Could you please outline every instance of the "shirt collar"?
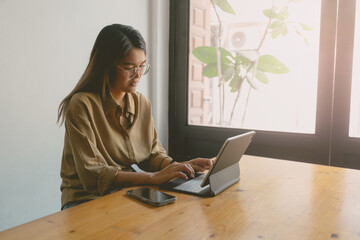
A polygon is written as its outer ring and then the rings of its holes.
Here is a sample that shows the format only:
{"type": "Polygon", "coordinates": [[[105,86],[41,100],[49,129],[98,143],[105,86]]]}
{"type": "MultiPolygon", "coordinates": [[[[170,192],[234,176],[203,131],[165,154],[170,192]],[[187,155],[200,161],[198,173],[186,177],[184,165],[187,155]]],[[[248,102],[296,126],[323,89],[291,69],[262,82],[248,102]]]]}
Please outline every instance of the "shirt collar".
{"type": "MultiPolygon", "coordinates": [[[[109,91],[106,97],[105,97],[103,106],[104,108],[105,114],[115,111],[113,110],[120,106],[119,105],[114,98],[110,92],[109,91]]],[[[125,97],[126,97],[127,100],[126,113],[131,113],[129,114],[135,115],[135,103],[133,95],[130,93],[126,93],[125,97]]]]}

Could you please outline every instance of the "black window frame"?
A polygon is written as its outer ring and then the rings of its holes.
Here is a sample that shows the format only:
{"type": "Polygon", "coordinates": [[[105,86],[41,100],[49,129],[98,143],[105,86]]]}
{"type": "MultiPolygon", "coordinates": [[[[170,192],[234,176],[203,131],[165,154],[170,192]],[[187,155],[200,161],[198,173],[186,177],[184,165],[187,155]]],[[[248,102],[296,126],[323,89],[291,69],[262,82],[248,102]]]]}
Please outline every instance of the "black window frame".
{"type": "MultiPolygon", "coordinates": [[[[315,134],[307,134],[256,130],[256,136],[245,154],[320,164],[356,168],[360,169],[360,162],[353,157],[360,156],[360,143],[359,138],[351,138],[346,136],[346,125],[349,121],[351,80],[352,64],[345,67],[339,63],[344,60],[352,62],[353,41],[354,29],[345,28],[346,24],[355,24],[355,6],[356,0],[344,1],[326,1],[322,0],[318,86],[318,91],[315,134]],[[352,151],[352,160],[344,161],[345,148],[352,151]],[[347,52],[346,56],[336,57],[335,48],[347,52]],[[337,17],[345,19],[337,22],[337,17]],[[346,38],[339,36],[339,34],[345,34],[346,38]]],[[[178,161],[187,160],[198,156],[209,157],[214,157],[226,138],[243,133],[252,129],[241,129],[187,125],[188,105],[188,90],[189,42],[189,12],[190,0],[170,0],[170,35],[169,58],[169,154],[178,161]]]]}

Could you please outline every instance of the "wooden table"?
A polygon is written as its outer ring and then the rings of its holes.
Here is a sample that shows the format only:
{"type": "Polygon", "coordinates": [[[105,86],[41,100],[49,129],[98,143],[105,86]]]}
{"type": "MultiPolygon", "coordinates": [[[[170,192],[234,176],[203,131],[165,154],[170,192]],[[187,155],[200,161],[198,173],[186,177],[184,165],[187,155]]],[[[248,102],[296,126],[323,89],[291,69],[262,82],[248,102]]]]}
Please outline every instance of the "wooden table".
{"type": "Polygon", "coordinates": [[[138,239],[247,239],[285,239],[290,240],[303,239],[360,239],[360,171],[317,165],[249,156],[244,156],[240,163],[241,175],[241,181],[214,198],[203,198],[177,193],[170,193],[177,196],[177,203],[157,208],[143,204],[126,196],[125,189],[112,194],[61,212],[56,213],[17,227],[1,232],[0,239],[138,239]]]}

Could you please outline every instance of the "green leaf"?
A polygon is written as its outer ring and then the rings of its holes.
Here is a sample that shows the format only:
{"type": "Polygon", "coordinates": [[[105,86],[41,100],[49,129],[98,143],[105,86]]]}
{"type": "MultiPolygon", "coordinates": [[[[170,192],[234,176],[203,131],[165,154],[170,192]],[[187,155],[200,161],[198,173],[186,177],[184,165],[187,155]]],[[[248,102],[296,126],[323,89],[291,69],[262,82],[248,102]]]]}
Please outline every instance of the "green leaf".
{"type": "Polygon", "coordinates": [[[211,78],[216,77],[218,76],[217,65],[217,63],[211,63],[207,65],[203,68],[202,74],[203,76],[211,78]]]}
{"type": "Polygon", "coordinates": [[[249,80],[251,79],[247,76],[246,75],[246,79],[250,86],[254,89],[258,89],[258,87],[251,81],[253,80],[249,80]]]}
{"type": "Polygon", "coordinates": [[[276,19],[280,19],[280,18],[276,12],[274,8],[274,12],[272,8],[270,8],[268,9],[263,10],[263,13],[266,17],[276,19]]]}
{"type": "Polygon", "coordinates": [[[288,33],[288,28],[286,24],[284,24],[281,29],[281,34],[282,36],[286,36],[288,33]]]}
{"type": "Polygon", "coordinates": [[[295,30],[295,31],[299,36],[304,37],[302,33],[298,30],[295,30]]]}
{"type": "Polygon", "coordinates": [[[231,91],[232,93],[237,91],[237,84],[238,82],[235,76],[234,78],[232,78],[229,84],[230,89],[230,93],[231,91]]]}
{"type": "Polygon", "coordinates": [[[234,58],[231,53],[227,50],[223,48],[220,47],[219,49],[221,56],[221,60],[222,64],[231,64],[233,63],[230,59],[234,60],[234,58]]]}
{"type": "Polygon", "coordinates": [[[276,29],[282,26],[283,22],[279,21],[275,21],[270,25],[270,29],[276,29]]]}
{"type": "Polygon", "coordinates": [[[274,30],[271,35],[272,39],[274,39],[278,37],[281,33],[281,29],[276,29],[278,30],[274,30]]]}
{"type": "Polygon", "coordinates": [[[230,67],[228,67],[223,73],[222,77],[226,80],[224,81],[227,81],[233,78],[235,73],[235,69],[230,67]]]}
{"type": "Polygon", "coordinates": [[[310,47],[310,44],[308,40],[306,40],[308,39],[304,37],[304,41],[307,46],[310,47]]]}
{"type": "Polygon", "coordinates": [[[269,80],[265,73],[263,71],[257,70],[256,73],[255,77],[261,82],[264,84],[268,84],[269,82],[269,80]]]}
{"type": "Polygon", "coordinates": [[[241,55],[243,54],[237,52],[235,58],[235,64],[239,64],[246,65],[250,63],[251,63],[250,59],[244,55],[241,55]]]}
{"type": "Polygon", "coordinates": [[[296,33],[303,38],[304,41],[307,46],[310,47],[310,44],[306,37],[299,31],[297,30],[295,30],[296,33]]]}
{"type": "Polygon", "coordinates": [[[227,49],[220,47],[219,49],[221,54],[225,56],[232,56],[232,55],[227,49]]]}
{"type": "Polygon", "coordinates": [[[202,46],[193,49],[192,53],[197,59],[206,64],[213,63],[217,61],[216,48],[214,47],[202,46]]]}
{"type": "MultiPolygon", "coordinates": [[[[206,65],[203,69],[202,74],[203,76],[211,78],[216,77],[218,77],[217,62],[213,63],[211,63],[206,65]]],[[[223,76],[221,76],[225,78],[225,80],[229,80],[232,76],[225,76],[225,74],[231,74],[231,72],[225,72],[229,69],[232,69],[233,67],[234,66],[222,64],[221,67],[221,68],[223,72],[223,76]]],[[[235,71],[234,69],[233,71],[235,71]]]]}
{"type": "Polygon", "coordinates": [[[268,9],[264,9],[263,12],[263,13],[266,17],[270,18],[274,17],[272,15],[272,8],[268,9]]]}
{"type": "Polygon", "coordinates": [[[311,26],[303,23],[299,23],[303,30],[306,31],[312,31],[315,29],[311,26]]]}
{"type": "Polygon", "coordinates": [[[225,12],[229,13],[230,14],[236,15],[236,14],[232,7],[227,0],[215,0],[217,1],[212,0],[212,2],[218,6],[219,8],[225,12]]]}
{"type": "Polygon", "coordinates": [[[230,91],[232,93],[239,91],[235,88],[231,88],[230,91]]]}
{"type": "Polygon", "coordinates": [[[235,92],[239,90],[242,84],[243,80],[239,75],[235,75],[233,79],[230,81],[229,86],[231,88],[231,92],[235,92]]]}
{"type": "Polygon", "coordinates": [[[289,69],[279,60],[273,56],[271,55],[261,55],[259,59],[257,68],[261,71],[266,72],[277,74],[281,74],[288,73],[289,71],[289,69]]]}
{"type": "Polygon", "coordinates": [[[289,17],[288,8],[287,6],[285,7],[279,12],[278,16],[279,16],[281,20],[285,20],[289,17]]]}
{"type": "MultiPolygon", "coordinates": [[[[217,62],[217,49],[214,47],[202,46],[194,49],[193,49],[192,53],[197,59],[206,64],[215,63],[217,62]]],[[[221,48],[218,50],[220,51],[221,59],[222,64],[230,64],[232,63],[230,59],[233,59],[233,57],[230,52],[225,49],[221,48]]]]}

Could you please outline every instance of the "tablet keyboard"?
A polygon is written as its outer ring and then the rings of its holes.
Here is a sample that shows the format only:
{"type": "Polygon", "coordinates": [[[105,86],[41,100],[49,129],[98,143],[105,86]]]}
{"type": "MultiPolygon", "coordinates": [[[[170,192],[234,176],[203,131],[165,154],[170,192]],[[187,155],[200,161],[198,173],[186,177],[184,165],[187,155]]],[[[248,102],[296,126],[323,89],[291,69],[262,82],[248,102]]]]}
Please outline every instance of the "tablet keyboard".
{"type": "Polygon", "coordinates": [[[192,192],[198,193],[199,192],[203,190],[204,188],[201,187],[201,184],[205,176],[205,174],[203,174],[193,179],[187,181],[175,187],[174,188],[174,189],[183,191],[192,192]]]}

